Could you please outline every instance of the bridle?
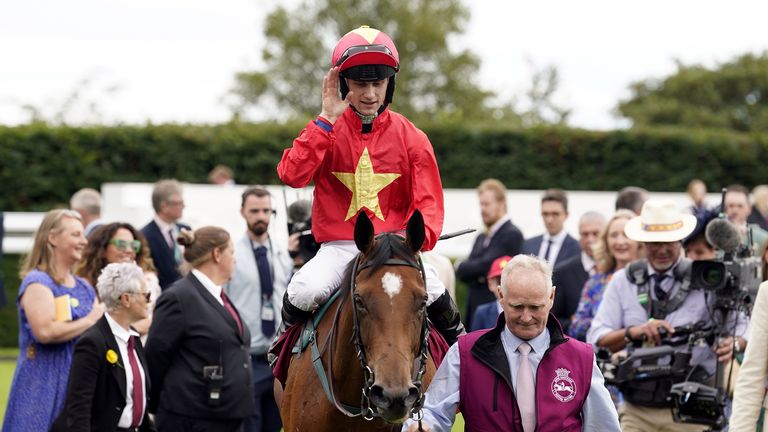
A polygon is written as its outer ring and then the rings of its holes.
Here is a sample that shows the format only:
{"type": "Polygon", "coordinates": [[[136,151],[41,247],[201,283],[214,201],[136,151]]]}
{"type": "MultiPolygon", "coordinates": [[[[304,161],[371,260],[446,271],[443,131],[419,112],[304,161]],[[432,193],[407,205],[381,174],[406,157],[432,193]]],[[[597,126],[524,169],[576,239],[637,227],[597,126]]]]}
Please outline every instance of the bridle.
{"type": "MultiPolygon", "coordinates": [[[[337,330],[340,314],[344,303],[348,298],[351,302],[353,326],[352,341],[355,347],[356,353],[364,374],[360,408],[354,407],[341,403],[335,395],[334,386],[332,382],[333,372],[333,355],[329,356],[328,368],[325,374],[332,379],[327,385],[326,392],[330,400],[341,413],[348,417],[361,417],[369,421],[382,416],[371,407],[370,396],[371,389],[375,382],[375,375],[368,362],[364,345],[361,338],[360,325],[356,303],[354,299],[356,286],[355,279],[360,272],[374,266],[373,262],[369,261],[361,263],[362,254],[358,254],[353,263],[348,297],[343,295],[335,312],[333,325],[322,352],[330,345],[330,353],[334,352],[335,335],[337,330]]],[[[422,325],[421,329],[419,350],[415,361],[416,365],[412,378],[412,383],[418,391],[417,398],[411,409],[412,418],[420,422],[423,416],[422,409],[424,402],[424,393],[422,389],[422,379],[427,367],[428,333],[426,305],[420,311],[422,325]]],[[[421,259],[409,260],[394,258],[389,258],[380,265],[401,266],[408,266],[418,269],[421,275],[423,284],[426,290],[426,275],[421,259]]]]}

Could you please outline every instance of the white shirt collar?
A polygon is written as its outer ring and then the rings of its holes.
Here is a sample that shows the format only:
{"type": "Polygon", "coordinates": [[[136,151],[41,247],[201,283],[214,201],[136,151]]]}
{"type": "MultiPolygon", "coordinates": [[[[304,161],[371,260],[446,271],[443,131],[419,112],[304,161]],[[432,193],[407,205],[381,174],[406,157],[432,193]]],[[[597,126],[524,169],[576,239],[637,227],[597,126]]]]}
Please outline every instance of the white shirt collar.
{"type": "Polygon", "coordinates": [[[222,287],[216,284],[209,278],[203,273],[196,269],[192,269],[191,272],[201,283],[214,297],[218,302],[222,303],[221,297],[222,287]]]}
{"type": "Polygon", "coordinates": [[[509,220],[509,216],[505,215],[498,220],[494,223],[488,228],[488,237],[492,237],[495,233],[500,227],[502,225],[507,221],[509,220]]]}
{"type": "Polygon", "coordinates": [[[591,274],[595,267],[595,263],[594,259],[582,251],[580,255],[581,255],[581,262],[585,271],[591,274]]]}
{"type": "Polygon", "coordinates": [[[512,352],[516,352],[518,348],[523,342],[527,342],[535,353],[543,354],[549,345],[550,337],[548,329],[545,327],[541,333],[532,339],[526,341],[514,335],[505,324],[501,337],[505,340],[506,344],[512,352]]]}
{"type": "Polygon", "coordinates": [[[130,336],[140,336],[137,332],[132,329],[128,330],[125,329],[112,318],[109,312],[106,312],[105,315],[110,328],[113,335],[123,343],[127,344],[130,336]]]}
{"type": "Polygon", "coordinates": [[[549,233],[545,231],[544,233],[543,240],[545,242],[551,239],[553,243],[554,244],[558,244],[562,243],[567,235],[567,232],[563,229],[557,234],[553,236],[549,235],[549,233]]]}
{"type": "Polygon", "coordinates": [[[173,223],[170,224],[166,222],[161,219],[156,215],[154,218],[155,223],[157,224],[159,228],[162,233],[167,234],[170,229],[175,229],[176,225],[177,224],[173,223]]]}

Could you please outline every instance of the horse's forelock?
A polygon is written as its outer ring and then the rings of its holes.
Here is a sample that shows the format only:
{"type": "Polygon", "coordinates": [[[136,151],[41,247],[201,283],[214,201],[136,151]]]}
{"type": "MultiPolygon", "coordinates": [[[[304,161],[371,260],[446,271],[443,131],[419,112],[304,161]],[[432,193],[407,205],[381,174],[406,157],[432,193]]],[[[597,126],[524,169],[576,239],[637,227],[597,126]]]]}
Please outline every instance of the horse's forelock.
{"type": "MultiPolygon", "coordinates": [[[[362,258],[360,265],[365,262],[367,266],[366,270],[372,273],[385,264],[387,260],[394,258],[401,259],[418,265],[418,259],[409,248],[402,237],[396,234],[390,233],[385,233],[376,237],[375,241],[370,253],[362,258]]],[[[342,289],[348,289],[351,284],[353,261],[346,270],[343,278],[342,289]]]]}

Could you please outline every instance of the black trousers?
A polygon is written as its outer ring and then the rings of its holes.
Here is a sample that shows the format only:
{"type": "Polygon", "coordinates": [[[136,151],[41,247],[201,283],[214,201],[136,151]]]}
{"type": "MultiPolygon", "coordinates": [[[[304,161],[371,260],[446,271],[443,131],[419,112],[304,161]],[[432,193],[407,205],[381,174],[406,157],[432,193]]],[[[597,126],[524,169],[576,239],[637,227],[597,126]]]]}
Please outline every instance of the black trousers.
{"type": "Polygon", "coordinates": [[[281,417],[274,396],[273,388],[274,380],[271,367],[268,364],[265,353],[262,355],[251,355],[252,373],[252,387],[254,394],[256,409],[254,414],[244,420],[243,429],[244,432],[279,432],[282,427],[281,417]]]}

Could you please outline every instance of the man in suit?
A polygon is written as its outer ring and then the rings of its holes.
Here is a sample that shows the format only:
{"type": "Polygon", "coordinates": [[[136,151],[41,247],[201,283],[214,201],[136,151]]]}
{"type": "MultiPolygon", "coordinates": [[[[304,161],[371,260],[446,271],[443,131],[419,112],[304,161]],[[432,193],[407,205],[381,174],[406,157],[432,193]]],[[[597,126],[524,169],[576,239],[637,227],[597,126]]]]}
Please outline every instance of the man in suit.
{"type": "Polygon", "coordinates": [[[571,316],[576,312],[584,285],[588,278],[595,273],[595,264],[592,246],[598,239],[600,233],[604,228],[606,223],[605,218],[602,214],[591,211],[583,214],[579,221],[579,243],[581,252],[558,265],[553,271],[553,283],[557,287],[552,312],[561,324],[566,333],[570,322],[571,316]]]}
{"type": "Polygon", "coordinates": [[[581,249],[578,242],[564,230],[564,223],[568,216],[568,200],[565,192],[559,189],[548,189],[541,200],[541,213],[546,229],[543,234],[526,240],[523,245],[523,253],[527,255],[533,255],[547,262],[554,268],[571,257],[578,255],[581,249]]]}
{"type": "Polygon", "coordinates": [[[131,323],[146,318],[150,292],[145,285],[143,270],[133,263],[112,263],[105,268],[99,278],[97,285],[100,297],[108,310],[99,321],[82,335],[75,346],[64,409],[52,426],[52,432],[98,431],[103,432],[143,432],[155,430],[147,414],[147,396],[150,390],[150,384],[144,351],[138,333],[130,327],[131,323]]]}
{"type": "Polygon", "coordinates": [[[456,276],[468,285],[468,296],[466,313],[464,317],[466,326],[472,328],[471,321],[477,307],[482,304],[497,300],[488,288],[486,275],[494,260],[505,255],[513,256],[520,253],[523,241],[522,232],[512,223],[507,215],[506,194],[506,187],[497,179],[486,179],[478,186],[477,190],[483,223],[487,229],[477,237],[468,258],[464,261],[459,263],[456,269],[456,276]]]}
{"type": "Polygon", "coordinates": [[[177,243],[176,237],[181,229],[190,229],[190,227],[178,222],[183,213],[184,203],[181,184],[174,179],[158,181],[154,186],[152,194],[152,204],[156,214],[153,220],[141,229],[147,241],[150,249],[152,259],[157,271],[160,286],[164,290],[181,277],[177,267],[183,262],[181,247],[177,243]]]}
{"type": "Polygon", "coordinates": [[[252,416],[245,419],[243,432],[278,432],[281,428],[280,414],[274,398],[273,389],[274,376],[267,360],[267,352],[275,336],[275,330],[280,324],[280,312],[288,282],[292,274],[293,263],[286,249],[273,242],[268,231],[271,219],[274,212],[269,191],[261,186],[250,186],[243,192],[240,212],[246,222],[247,228],[245,235],[235,243],[235,268],[232,278],[225,289],[232,302],[240,312],[241,317],[250,330],[250,352],[253,378],[252,387],[256,403],[256,409],[252,416]]]}

